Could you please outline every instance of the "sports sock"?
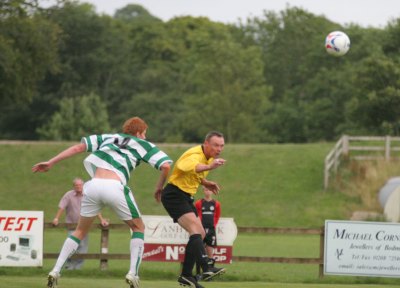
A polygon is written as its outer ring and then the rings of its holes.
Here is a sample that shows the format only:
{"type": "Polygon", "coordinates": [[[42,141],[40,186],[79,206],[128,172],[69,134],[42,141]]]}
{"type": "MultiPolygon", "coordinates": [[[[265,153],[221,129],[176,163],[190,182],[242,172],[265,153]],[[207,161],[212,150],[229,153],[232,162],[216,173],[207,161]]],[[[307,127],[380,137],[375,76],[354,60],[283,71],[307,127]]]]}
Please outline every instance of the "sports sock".
{"type": "Polygon", "coordinates": [[[195,263],[199,263],[203,271],[208,271],[207,256],[204,246],[202,238],[200,234],[195,234],[190,236],[185,252],[185,257],[182,270],[182,275],[187,276],[192,275],[192,271],[195,263]]]}
{"type": "Polygon", "coordinates": [[[59,273],[66,262],[76,251],[77,250],[80,243],[80,240],[74,236],[70,235],[65,241],[61,250],[59,256],[55,265],[52,271],[59,273]]]}
{"type": "Polygon", "coordinates": [[[133,273],[134,275],[138,276],[139,272],[139,267],[141,263],[144,250],[144,233],[140,232],[133,232],[132,237],[130,243],[130,251],[131,257],[130,268],[129,273],[133,273]]]}

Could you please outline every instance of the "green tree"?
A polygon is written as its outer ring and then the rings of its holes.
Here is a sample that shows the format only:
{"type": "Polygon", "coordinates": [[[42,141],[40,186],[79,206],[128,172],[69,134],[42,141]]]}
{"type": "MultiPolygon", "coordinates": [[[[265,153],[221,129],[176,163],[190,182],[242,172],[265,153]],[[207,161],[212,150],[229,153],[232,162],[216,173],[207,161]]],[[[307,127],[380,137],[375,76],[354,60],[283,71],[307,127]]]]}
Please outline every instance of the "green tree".
{"type": "Polygon", "coordinates": [[[399,135],[400,131],[400,119],[397,108],[400,103],[400,81],[399,83],[400,74],[399,63],[395,60],[383,55],[374,55],[362,61],[357,74],[357,86],[360,87],[357,99],[353,102],[349,113],[353,121],[362,127],[368,128],[370,132],[377,134],[399,135]]]}
{"type": "MultiPolygon", "coordinates": [[[[293,142],[302,142],[307,141],[308,137],[313,134],[309,129],[307,118],[315,116],[307,115],[307,109],[316,99],[307,94],[306,84],[317,75],[322,68],[327,67],[335,60],[324,52],[323,42],[327,33],[338,28],[336,24],[329,22],[326,18],[314,15],[302,9],[289,7],[279,13],[264,11],[263,17],[248,18],[247,23],[241,25],[244,42],[252,42],[261,47],[265,80],[267,84],[273,87],[273,92],[271,96],[271,105],[260,120],[265,134],[270,136],[264,141],[293,142]]],[[[325,96],[320,94],[318,100],[325,96]]],[[[325,104],[329,106],[328,101],[324,100],[325,104]]],[[[320,119],[313,119],[314,123],[320,119]]]]}
{"type": "Polygon", "coordinates": [[[100,134],[109,131],[110,127],[108,120],[108,115],[105,104],[101,100],[99,96],[94,94],[91,94],[76,98],[65,98],[61,100],[59,111],[55,112],[48,123],[38,129],[37,133],[39,134],[41,139],[46,140],[76,140],[85,135],[100,134]]]}
{"type": "MultiPolygon", "coordinates": [[[[273,87],[273,93],[271,99],[271,106],[265,115],[262,127],[276,137],[270,138],[280,142],[300,142],[336,139],[338,135],[347,131],[358,132],[365,131],[370,123],[361,120],[365,117],[357,114],[362,113],[367,117],[372,117],[370,113],[366,113],[372,103],[368,101],[366,95],[380,87],[378,81],[382,82],[382,76],[378,77],[379,72],[378,65],[365,64],[365,59],[380,59],[382,54],[382,45],[385,33],[382,29],[362,28],[356,25],[341,27],[323,17],[316,16],[301,9],[289,7],[280,13],[264,12],[264,18],[257,18],[249,19],[246,25],[242,25],[244,39],[249,39],[263,48],[264,67],[266,83],[273,87]],[[329,55],[324,51],[323,42],[327,33],[335,30],[342,30],[346,31],[354,45],[344,57],[337,58],[329,55]]],[[[391,77],[389,73],[383,73],[383,78],[391,77]]],[[[392,32],[397,30],[392,26],[392,32]]]]}
{"type": "Polygon", "coordinates": [[[248,19],[247,23],[243,28],[245,35],[250,36],[262,48],[263,54],[265,76],[268,84],[273,85],[274,89],[272,99],[279,101],[284,95],[286,90],[297,85],[301,85],[314,75],[326,61],[327,57],[323,47],[324,40],[327,32],[339,28],[336,24],[329,22],[326,18],[314,15],[302,9],[294,7],[289,7],[279,13],[268,11],[264,11],[264,18],[257,17],[248,19]]]}
{"type": "Polygon", "coordinates": [[[36,96],[37,96],[41,81],[48,75],[59,72],[58,45],[58,38],[60,34],[59,28],[53,23],[40,16],[37,11],[37,1],[6,1],[0,3],[0,138],[15,139],[30,139],[34,138],[34,126],[35,120],[32,116],[30,106],[36,96]]]}
{"type": "Polygon", "coordinates": [[[110,56],[108,48],[109,38],[108,39],[111,18],[106,16],[99,16],[95,13],[94,6],[87,4],[80,4],[77,2],[66,1],[63,6],[56,6],[49,8],[46,14],[49,20],[57,24],[62,31],[59,53],[61,62],[61,71],[54,77],[47,79],[46,85],[48,89],[56,93],[59,98],[85,94],[94,91],[98,92],[101,85],[105,85],[104,74],[109,67],[110,56]]]}
{"type": "Polygon", "coordinates": [[[385,29],[364,28],[354,25],[344,27],[296,7],[288,7],[279,13],[264,11],[263,16],[248,19],[246,23],[231,25],[213,22],[206,18],[178,17],[164,23],[152,15],[140,5],[130,4],[117,11],[113,17],[97,15],[92,5],[68,0],[57,1],[57,5],[41,10],[36,0],[5,0],[0,3],[0,138],[25,139],[47,138],[58,139],[74,139],[90,132],[97,122],[92,124],[93,111],[80,111],[80,116],[89,115],[85,123],[92,123],[88,129],[84,124],[71,121],[64,125],[64,118],[74,114],[77,106],[92,107],[89,103],[83,103],[80,95],[96,95],[110,118],[112,128],[119,127],[123,120],[134,115],[142,116],[149,124],[149,138],[153,141],[202,141],[205,133],[213,129],[221,130],[230,142],[303,142],[335,139],[342,133],[361,133],[398,134],[400,125],[395,108],[399,105],[400,19],[391,21],[385,29]],[[346,56],[338,58],[327,55],[323,46],[325,35],[334,30],[343,30],[350,36],[352,47],[346,56]]]}
{"type": "Polygon", "coordinates": [[[198,18],[182,17],[170,23],[173,33],[179,33],[182,37],[174,37],[181,40],[179,46],[185,48],[180,64],[181,69],[179,83],[181,96],[184,106],[179,118],[183,136],[186,141],[201,141],[207,131],[215,129],[223,131],[230,142],[260,141],[259,129],[257,121],[267,107],[270,92],[263,79],[263,66],[260,50],[254,46],[245,47],[236,41],[228,27],[219,23],[214,23],[204,18],[198,18]]]}
{"type": "Polygon", "coordinates": [[[132,23],[146,23],[154,21],[162,21],[156,17],[155,17],[149,13],[147,9],[140,5],[134,4],[129,4],[124,7],[120,9],[117,10],[114,15],[114,18],[120,20],[132,23]]]}
{"type": "MultiPolygon", "coordinates": [[[[119,104],[123,98],[127,96],[127,89],[125,85],[125,79],[129,79],[132,72],[129,59],[129,48],[131,44],[127,25],[105,15],[100,16],[96,14],[93,6],[89,4],[83,4],[73,1],[64,1],[62,5],[51,7],[46,11],[47,18],[57,24],[62,31],[59,41],[60,45],[59,53],[60,57],[60,72],[55,75],[47,75],[40,88],[40,97],[35,99],[35,103],[42,103],[42,110],[50,114],[59,101],[64,98],[72,98],[78,95],[86,95],[92,93],[99,95],[106,106],[109,115],[119,115],[119,104]]],[[[46,123],[47,119],[41,116],[37,123],[39,127],[46,123]]]]}
{"type": "Polygon", "coordinates": [[[38,0],[2,0],[0,3],[0,18],[19,17],[25,17],[32,14],[36,12],[39,8],[38,0]]]}
{"type": "Polygon", "coordinates": [[[361,115],[354,116],[354,104],[359,102],[368,103],[366,95],[376,81],[375,77],[368,76],[364,77],[361,72],[365,66],[365,59],[371,58],[380,58],[382,54],[382,48],[379,39],[383,39],[384,34],[382,30],[373,28],[365,29],[358,26],[348,26],[346,32],[351,36],[351,40],[355,43],[347,55],[339,58],[331,57],[328,58],[329,62],[316,73],[303,87],[302,92],[308,105],[303,105],[305,114],[307,118],[307,132],[306,137],[308,141],[325,140],[332,140],[337,139],[342,133],[356,134],[365,133],[369,134],[370,125],[364,126],[359,120],[365,116],[361,115]]]}
{"type": "Polygon", "coordinates": [[[127,72],[119,75],[119,90],[120,94],[112,97],[110,101],[117,100],[113,108],[118,108],[117,112],[112,113],[116,116],[112,120],[113,125],[119,125],[125,119],[134,115],[142,116],[150,126],[149,133],[149,138],[153,141],[163,141],[177,132],[176,125],[176,117],[171,117],[171,113],[175,113],[181,104],[177,84],[177,80],[179,72],[179,61],[181,53],[175,44],[175,40],[171,36],[165,24],[159,21],[155,21],[150,23],[131,23],[127,26],[129,38],[131,44],[125,59],[124,66],[127,72]]]}
{"type": "Polygon", "coordinates": [[[19,17],[12,16],[4,18],[0,18],[0,95],[2,95],[0,104],[5,105],[16,101],[29,102],[36,91],[38,82],[43,80],[47,72],[53,73],[58,70],[57,45],[57,39],[60,31],[55,25],[38,16],[29,17],[21,16],[19,17]]]}

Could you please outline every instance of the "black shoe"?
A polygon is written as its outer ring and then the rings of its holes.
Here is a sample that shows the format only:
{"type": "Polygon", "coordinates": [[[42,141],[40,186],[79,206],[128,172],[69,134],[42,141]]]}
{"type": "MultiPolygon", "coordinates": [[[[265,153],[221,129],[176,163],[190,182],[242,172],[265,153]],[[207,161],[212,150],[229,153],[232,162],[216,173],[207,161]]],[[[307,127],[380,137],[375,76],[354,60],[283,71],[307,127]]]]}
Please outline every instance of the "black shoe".
{"type": "Polygon", "coordinates": [[[196,273],[195,278],[197,281],[198,282],[202,280],[202,275],[201,274],[197,274],[196,273]]]}
{"type": "Polygon", "coordinates": [[[211,279],[218,275],[224,274],[226,270],[227,269],[223,268],[210,267],[208,271],[204,272],[203,272],[202,276],[202,280],[206,281],[211,279]]]}
{"type": "Polygon", "coordinates": [[[205,288],[196,282],[198,281],[192,276],[185,276],[181,275],[178,279],[178,283],[182,286],[186,287],[199,288],[205,288]]]}
{"type": "Polygon", "coordinates": [[[207,263],[210,268],[214,268],[215,262],[216,262],[215,259],[209,258],[208,259],[207,263]]]}

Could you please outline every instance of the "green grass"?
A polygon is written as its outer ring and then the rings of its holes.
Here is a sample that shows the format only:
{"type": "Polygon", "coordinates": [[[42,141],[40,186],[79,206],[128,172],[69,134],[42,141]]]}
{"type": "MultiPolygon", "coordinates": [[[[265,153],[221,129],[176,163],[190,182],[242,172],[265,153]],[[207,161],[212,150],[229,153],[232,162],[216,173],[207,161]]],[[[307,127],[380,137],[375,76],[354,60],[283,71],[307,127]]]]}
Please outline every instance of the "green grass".
{"type": "MultiPolygon", "coordinates": [[[[359,205],[359,199],[338,193],[323,193],[323,160],[333,145],[328,143],[321,144],[281,145],[227,145],[223,155],[228,161],[225,166],[210,173],[209,179],[217,180],[222,186],[221,194],[218,198],[222,204],[222,215],[226,217],[234,217],[238,226],[319,227],[323,225],[325,219],[346,219],[350,214],[353,207],[359,205]]],[[[52,170],[44,174],[33,174],[30,170],[34,163],[48,159],[72,143],[44,143],[40,144],[0,145],[0,168],[2,172],[0,179],[0,199],[4,199],[1,207],[12,210],[44,210],[46,222],[54,217],[60,197],[72,187],[72,178],[79,176],[87,181],[88,177],[81,162],[86,155],[79,155],[56,165],[52,170]]],[[[158,172],[143,163],[134,173],[130,183],[142,213],[146,215],[167,215],[162,206],[154,201],[153,192],[158,172]]],[[[159,145],[175,160],[189,146],[181,145],[159,145]]],[[[120,221],[107,209],[103,214],[115,223],[120,221]]]]}
{"type": "MultiPolygon", "coordinates": [[[[222,204],[222,217],[233,217],[238,226],[311,227],[321,227],[326,219],[348,219],[353,208],[362,206],[359,198],[333,191],[323,192],[323,159],[333,145],[329,143],[322,144],[282,145],[227,145],[223,155],[228,161],[225,166],[210,173],[208,178],[218,181],[223,188],[218,199],[222,204]]],[[[72,179],[77,176],[88,179],[81,162],[86,155],[80,155],[57,165],[50,172],[43,174],[33,174],[30,170],[34,163],[46,160],[72,143],[53,143],[27,144],[19,145],[0,145],[0,172],[0,188],[1,210],[44,210],[46,222],[54,217],[60,197],[72,187],[72,179]]],[[[250,263],[238,262],[227,266],[229,272],[216,283],[206,283],[206,287],[335,287],[339,284],[343,287],[357,287],[361,284],[371,287],[389,287],[400,284],[400,279],[356,277],[330,277],[318,278],[318,266],[309,264],[292,264],[250,263]]],[[[233,254],[237,256],[314,257],[319,257],[319,236],[279,235],[262,235],[241,233],[234,244],[233,254]]],[[[110,260],[108,271],[99,271],[99,261],[87,260],[82,271],[64,271],[61,287],[120,287],[122,278],[128,269],[129,260],[110,260]]],[[[165,210],[153,200],[153,190],[159,173],[143,163],[134,174],[130,183],[142,213],[146,215],[166,215],[165,210]]],[[[55,259],[45,259],[43,268],[0,268],[1,286],[10,287],[43,287],[43,279],[54,264],[55,259]]],[[[175,280],[180,268],[178,263],[144,262],[140,269],[144,287],[177,287],[175,280]]],[[[129,232],[112,230],[110,234],[109,253],[128,253],[129,232]]],[[[64,230],[45,230],[45,252],[59,252],[66,235],[64,230]]],[[[189,145],[160,145],[175,160],[189,145]]],[[[98,230],[90,234],[90,252],[100,252],[100,238],[98,230]]],[[[112,223],[120,223],[110,210],[106,209],[103,213],[105,217],[111,218],[112,223]]]]}
{"type": "MultiPolygon", "coordinates": [[[[348,277],[326,276],[322,279],[318,279],[318,265],[308,264],[288,264],[235,262],[230,265],[224,265],[229,271],[218,280],[221,285],[227,283],[251,282],[264,283],[298,283],[323,284],[329,285],[334,284],[363,284],[396,285],[400,284],[400,279],[357,277],[348,277]]],[[[264,256],[287,257],[319,257],[319,235],[270,235],[241,233],[235,242],[233,253],[238,256],[264,256]]],[[[112,279],[117,280],[123,278],[129,267],[129,260],[109,260],[109,270],[103,271],[99,270],[99,260],[86,260],[83,270],[75,271],[63,271],[63,279],[71,279],[82,278],[91,283],[91,288],[93,279],[112,279]]],[[[157,262],[144,262],[141,266],[140,274],[143,280],[157,281],[168,280],[169,285],[175,281],[180,269],[180,264],[176,262],[167,263],[157,262]]],[[[0,278],[11,276],[40,277],[41,284],[55,263],[55,259],[45,259],[43,268],[0,268],[0,278]]],[[[113,229],[110,233],[110,253],[128,253],[129,233],[113,229]]],[[[65,231],[60,229],[45,231],[45,252],[58,252],[65,238],[65,231]]],[[[93,231],[90,235],[90,241],[89,252],[100,252],[100,233],[93,231]]],[[[256,287],[264,287],[259,284],[252,284],[256,287]]],[[[241,286],[245,288],[254,286],[241,286]]],[[[305,286],[292,286],[296,288],[305,286]]]]}
{"type": "MultiPolygon", "coordinates": [[[[291,288],[322,288],[339,287],[335,284],[314,284],[306,283],[308,284],[288,283],[268,283],[242,282],[224,282],[215,281],[211,282],[206,282],[201,284],[209,288],[258,288],[271,287],[282,288],[286,287],[291,288]]],[[[120,279],[90,279],[74,278],[68,277],[70,278],[62,278],[59,283],[59,288],[69,287],[80,288],[94,287],[99,288],[108,288],[127,287],[125,283],[120,279]]],[[[30,287],[28,288],[43,288],[45,283],[45,278],[41,277],[14,277],[9,276],[1,278],[1,280],[4,287],[13,288],[30,287]]],[[[179,287],[175,281],[155,281],[141,280],[141,288],[174,288],[179,287]]],[[[395,285],[380,285],[377,284],[373,285],[363,285],[363,287],[374,288],[390,288],[398,287],[395,285]]],[[[359,284],[341,284],[340,287],[345,288],[359,288],[359,284]]]]}

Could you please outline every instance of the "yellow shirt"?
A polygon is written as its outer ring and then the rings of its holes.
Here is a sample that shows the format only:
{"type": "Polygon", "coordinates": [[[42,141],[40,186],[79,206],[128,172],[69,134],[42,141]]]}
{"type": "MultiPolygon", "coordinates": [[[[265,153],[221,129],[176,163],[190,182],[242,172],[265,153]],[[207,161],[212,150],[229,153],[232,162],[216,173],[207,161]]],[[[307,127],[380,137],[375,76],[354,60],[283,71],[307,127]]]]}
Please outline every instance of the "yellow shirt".
{"type": "Polygon", "coordinates": [[[202,179],[208,175],[209,171],[204,171],[197,173],[194,168],[199,164],[204,164],[208,165],[213,161],[213,157],[207,159],[203,152],[201,144],[184,152],[180,158],[176,162],[172,172],[169,178],[168,182],[178,187],[183,191],[192,195],[196,193],[202,179]]]}

